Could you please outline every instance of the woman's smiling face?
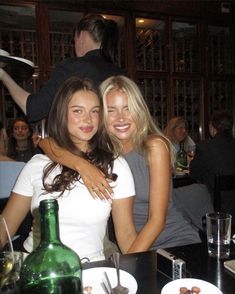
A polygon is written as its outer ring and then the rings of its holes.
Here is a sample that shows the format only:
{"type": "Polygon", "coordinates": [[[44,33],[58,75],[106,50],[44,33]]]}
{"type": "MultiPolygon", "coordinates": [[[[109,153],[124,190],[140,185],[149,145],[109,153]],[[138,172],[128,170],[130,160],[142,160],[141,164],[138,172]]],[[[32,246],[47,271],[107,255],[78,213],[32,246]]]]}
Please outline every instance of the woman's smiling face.
{"type": "Polygon", "coordinates": [[[129,110],[128,103],[128,97],[126,93],[120,90],[114,89],[113,89],[108,92],[106,97],[106,101],[108,112],[107,125],[108,123],[108,130],[120,140],[121,140],[123,144],[127,143],[132,141],[133,134],[136,128],[136,125],[129,110]]]}
{"type": "Polygon", "coordinates": [[[86,152],[88,147],[88,141],[94,136],[98,129],[99,123],[99,117],[100,105],[98,96],[92,91],[79,90],[73,94],[68,105],[68,129],[71,138],[75,145],[82,151],[86,152]]]}

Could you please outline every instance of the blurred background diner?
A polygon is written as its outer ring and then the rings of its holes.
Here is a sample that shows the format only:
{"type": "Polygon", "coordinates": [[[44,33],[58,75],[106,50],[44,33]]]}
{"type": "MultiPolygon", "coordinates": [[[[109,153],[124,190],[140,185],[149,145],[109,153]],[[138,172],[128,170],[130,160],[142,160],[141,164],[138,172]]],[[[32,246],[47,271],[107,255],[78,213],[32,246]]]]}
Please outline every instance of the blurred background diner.
{"type": "MultiPolygon", "coordinates": [[[[6,149],[4,154],[0,156],[0,214],[5,207],[10,195],[11,191],[20,172],[23,167],[25,162],[29,161],[35,153],[42,153],[37,146],[39,139],[37,133],[34,136],[34,141],[33,138],[33,130],[30,124],[25,117],[17,118],[13,121],[11,126],[8,132],[6,149]]],[[[28,235],[32,224],[32,218],[30,213],[28,213],[22,222],[17,231],[13,242],[15,249],[20,249],[23,242],[28,235]]]]}
{"type": "Polygon", "coordinates": [[[12,159],[18,161],[26,162],[35,154],[40,152],[37,148],[37,146],[38,141],[36,138],[33,142],[33,131],[31,126],[27,120],[28,119],[22,118],[17,118],[13,123],[11,128],[9,131],[9,136],[7,152],[7,156],[12,159]]]}
{"type": "Polygon", "coordinates": [[[188,128],[188,123],[185,118],[181,117],[172,117],[167,124],[166,128],[164,130],[164,134],[167,136],[174,146],[177,153],[180,149],[180,145],[182,145],[184,150],[187,152],[193,149],[195,145],[195,143],[189,135],[188,132],[189,132],[188,128]]]}
{"type": "MultiPolygon", "coordinates": [[[[231,112],[222,110],[214,113],[211,117],[208,126],[211,137],[211,139],[199,142],[196,146],[195,158],[190,162],[190,176],[198,182],[206,185],[207,186],[213,201],[215,177],[215,174],[226,175],[235,175],[235,140],[232,134],[234,122],[231,112]]],[[[233,215],[233,223],[235,223],[235,202],[234,191],[227,192],[223,192],[221,209],[233,215]]]]}
{"type": "Polygon", "coordinates": [[[176,152],[176,163],[175,167],[174,174],[181,174],[187,172],[189,163],[192,159],[194,155],[195,147],[195,143],[189,135],[188,132],[188,123],[185,118],[178,116],[180,117],[174,117],[170,119],[165,128],[164,131],[165,136],[170,140],[175,148],[176,152]]]}

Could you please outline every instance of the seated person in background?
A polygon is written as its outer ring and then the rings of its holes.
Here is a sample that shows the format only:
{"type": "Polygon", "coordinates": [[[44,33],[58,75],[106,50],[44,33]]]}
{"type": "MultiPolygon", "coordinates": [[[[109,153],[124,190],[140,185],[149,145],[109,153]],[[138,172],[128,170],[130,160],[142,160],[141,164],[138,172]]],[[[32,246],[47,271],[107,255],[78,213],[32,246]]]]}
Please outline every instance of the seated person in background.
{"type": "MultiPolygon", "coordinates": [[[[18,161],[25,162],[29,160],[34,154],[34,150],[35,150],[34,146],[31,142],[30,136],[31,132],[31,127],[25,119],[21,118],[15,120],[13,124],[10,137],[8,141],[8,156],[4,155],[0,155],[0,161],[7,161],[5,162],[14,161],[18,161]]],[[[13,243],[14,247],[16,250],[20,249],[22,243],[28,234],[31,228],[32,223],[32,219],[30,214],[28,213],[21,224],[16,233],[17,236],[19,236],[13,243]]],[[[6,195],[5,193],[4,198],[0,199],[0,213],[4,208],[8,200],[9,192],[6,199],[6,195]]],[[[10,168],[11,170],[11,176],[15,172],[11,169],[14,169],[14,163],[12,163],[10,168]]],[[[0,186],[2,183],[3,179],[0,174],[0,186]]],[[[9,187],[6,184],[5,187],[9,187]]]]}
{"type": "MultiPolygon", "coordinates": [[[[133,174],[135,184],[136,194],[134,205],[134,215],[135,225],[138,232],[138,236],[129,249],[128,253],[144,251],[152,249],[171,247],[201,242],[197,230],[188,223],[174,205],[171,195],[172,193],[172,183],[171,170],[174,163],[174,150],[173,146],[154,123],[144,99],[137,85],[129,78],[122,76],[117,76],[106,79],[100,86],[103,97],[104,109],[104,123],[107,129],[113,144],[118,153],[123,155],[127,161],[133,174]]],[[[104,189],[105,182],[105,176],[88,163],[81,162],[81,158],[64,150],[60,150],[54,143],[48,144],[47,140],[40,141],[40,146],[47,152],[56,160],[70,166],[75,170],[79,169],[82,177],[92,180],[85,182],[90,191],[95,186],[100,189],[96,192],[102,196],[106,189],[104,189]]]]}
{"type": "MultiPolygon", "coordinates": [[[[207,212],[213,212],[213,206],[210,195],[206,186],[202,184],[193,184],[187,185],[177,188],[173,188],[173,195],[172,195],[174,203],[177,208],[183,215],[194,227],[198,229],[203,230],[202,221],[202,217],[204,217],[207,212]]],[[[176,163],[174,173],[176,175],[183,172],[183,174],[188,173],[188,165],[191,159],[188,154],[194,155],[195,148],[195,144],[193,140],[188,135],[188,124],[186,120],[182,117],[173,117],[168,123],[164,131],[165,134],[170,140],[173,144],[177,152],[176,159],[176,163]],[[181,151],[179,152],[181,143],[183,148],[185,152],[181,151]]]]}
{"type": "Polygon", "coordinates": [[[195,142],[192,139],[188,134],[188,124],[186,120],[182,117],[173,117],[168,123],[164,131],[165,136],[171,141],[174,146],[176,150],[176,152],[178,152],[180,148],[180,144],[182,143],[185,151],[188,152],[188,148],[192,146],[195,146],[195,142]]]}
{"type": "MultiPolygon", "coordinates": [[[[206,184],[210,193],[213,197],[214,181],[214,175],[217,173],[225,175],[235,174],[235,140],[232,135],[233,125],[233,118],[232,114],[227,111],[218,111],[213,114],[209,122],[209,131],[212,139],[203,141],[196,145],[196,150],[194,159],[190,162],[190,176],[199,182],[206,184]]],[[[222,205],[223,210],[227,212],[233,212],[233,219],[235,222],[235,198],[233,194],[233,199],[226,195],[223,199],[224,208],[222,205]]]]}
{"type": "MultiPolygon", "coordinates": [[[[47,125],[47,133],[60,146],[96,165],[109,180],[113,190],[113,196],[110,201],[96,197],[92,197],[83,182],[79,173],[66,167],[53,162],[45,155],[35,155],[24,167],[17,181],[6,207],[2,213],[7,223],[11,237],[13,236],[22,220],[30,209],[34,219],[33,228],[24,244],[25,250],[29,252],[36,248],[40,240],[39,218],[38,209],[40,201],[44,199],[57,198],[59,206],[59,213],[60,233],[62,242],[74,250],[82,258],[86,257],[92,260],[104,259],[103,244],[108,219],[112,209],[112,213],[119,249],[125,254],[137,236],[134,228],[132,211],[135,191],[133,178],[130,170],[124,158],[114,155],[112,144],[102,123],[99,123],[99,118],[102,113],[102,103],[97,89],[88,81],[83,81],[76,77],[70,77],[60,88],[53,102],[47,125]]],[[[93,194],[96,195],[98,188],[93,184],[93,194]]]]}
{"type": "Polygon", "coordinates": [[[32,129],[30,125],[26,119],[24,118],[17,118],[13,123],[8,143],[8,151],[7,156],[17,161],[21,161],[26,162],[35,154],[37,153],[36,150],[35,146],[32,139],[32,129]]]}
{"type": "Polygon", "coordinates": [[[2,156],[6,156],[7,152],[8,141],[8,137],[6,131],[6,129],[4,127],[2,122],[0,120],[0,155],[2,156]]]}

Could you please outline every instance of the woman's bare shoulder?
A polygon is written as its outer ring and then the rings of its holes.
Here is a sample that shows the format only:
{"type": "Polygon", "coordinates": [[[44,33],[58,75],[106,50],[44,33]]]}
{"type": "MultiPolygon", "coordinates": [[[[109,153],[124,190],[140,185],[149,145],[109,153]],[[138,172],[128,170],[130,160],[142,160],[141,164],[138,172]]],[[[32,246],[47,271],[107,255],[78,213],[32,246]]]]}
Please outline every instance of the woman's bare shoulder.
{"type": "Polygon", "coordinates": [[[156,148],[166,148],[168,152],[170,150],[169,143],[166,138],[163,137],[163,136],[152,134],[154,135],[150,135],[147,139],[145,145],[146,143],[146,147],[147,149],[156,148]]]}

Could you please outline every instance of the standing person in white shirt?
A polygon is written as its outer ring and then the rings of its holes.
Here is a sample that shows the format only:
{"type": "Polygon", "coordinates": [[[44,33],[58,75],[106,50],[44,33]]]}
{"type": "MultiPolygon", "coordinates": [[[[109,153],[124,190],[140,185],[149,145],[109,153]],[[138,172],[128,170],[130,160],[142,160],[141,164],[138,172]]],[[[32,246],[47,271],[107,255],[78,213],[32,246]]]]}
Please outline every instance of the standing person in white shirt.
{"type": "Polygon", "coordinates": [[[131,172],[124,158],[116,156],[113,152],[112,144],[103,125],[99,119],[102,114],[102,103],[98,92],[89,81],[83,81],[76,77],[72,77],[65,82],[59,90],[51,108],[48,120],[48,135],[61,147],[83,158],[98,167],[110,182],[113,192],[112,198],[108,200],[96,197],[97,187],[93,186],[93,195],[91,195],[83,182],[79,173],[73,170],[52,161],[45,155],[35,155],[26,165],[20,175],[11,195],[8,203],[2,214],[6,220],[11,237],[14,234],[30,208],[34,219],[32,231],[24,243],[24,249],[29,253],[39,244],[40,236],[38,210],[39,202],[44,199],[57,198],[59,206],[59,218],[61,239],[64,244],[70,247],[79,254],[80,258],[86,257],[92,260],[104,259],[103,244],[107,223],[111,210],[117,239],[120,250],[124,253],[128,251],[136,236],[132,212],[134,197],[134,183],[131,172]]]}

